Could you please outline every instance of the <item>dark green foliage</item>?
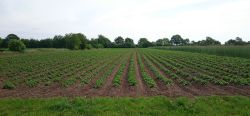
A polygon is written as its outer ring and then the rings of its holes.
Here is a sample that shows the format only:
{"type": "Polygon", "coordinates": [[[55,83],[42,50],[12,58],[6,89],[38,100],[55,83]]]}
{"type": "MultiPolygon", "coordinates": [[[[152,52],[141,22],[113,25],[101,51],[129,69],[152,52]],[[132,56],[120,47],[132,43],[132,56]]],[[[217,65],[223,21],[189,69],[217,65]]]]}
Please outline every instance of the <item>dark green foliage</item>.
{"type": "Polygon", "coordinates": [[[215,40],[214,39],[210,37],[206,37],[206,40],[198,41],[197,44],[201,46],[208,46],[221,45],[221,43],[219,41],[215,40]]]}
{"type": "Polygon", "coordinates": [[[171,37],[171,40],[170,40],[173,45],[182,45],[183,40],[181,36],[179,35],[175,35],[171,37]]]}
{"type": "Polygon", "coordinates": [[[111,45],[111,41],[109,39],[102,35],[99,35],[97,39],[98,44],[100,45],[100,43],[103,47],[107,48],[111,45]]]}
{"type": "Polygon", "coordinates": [[[87,41],[86,36],[82,35],[84,34],[79,33],[75,34],[71,33],[72,34],[66,34],[65,36],[66,44],[66,48],[73,50],[81,49],[85,49],[87,41]]]}
{"type": "Polygon", "coordinates": [[[60,35],[56,35],[55,37],[54,35],[53,42],[53,47],[56,48],[65,48],[66,46],[66,41],[64,37],[60,35]]]}
{"type": "Polygon", "coordinates": [[[119,47],[123,47],[125,42],[124,43],[124,39],[120,36],[119,36],[114,40],[116,45],[119,47]]]}
{"type": "Polygon", "coordinates": [[[20,39],[17,35],[13,34],[8,34],[10,35],[6,35],[8,36],[3,40],[2,45],[3,48],[7,48],[10,41],[11,40],[20,40],[20,39]]]}
{"type": "Polygon", "coordinates": [[[239,45],[237,46],[242,45],[247,45],[247,42],[243,41],[242,38],[238,37],[237,36],[235,40],[231,39],[226,42],[225,41],[225,45],[239,45]]]}
{"type": "Polygon", "coordinates": [[[154,45],[151,44],[153,43],[151,43],[146,39],[148,38],[140,38],[140,40],[138,42],[138,47],[142,48],[146,48],[154,45]]]}
{"type": "Polygon", "coordinates": [[[45,39],[41,40],[40,39],[39,46],[41,46],[41,48],[53,48],[53,40],[48,38],[49,39],[45,39]]]}
{"type": "Polygon", "coordinates": [[[170,46],[171,44],[170,40],[167,38],[162,38],[164,39],[159,39],[156,41],[156,45],[159,46],[170,46]]]}
{"type": "Polygon", "coordinates": [[[0,49],[2,46],[3,40],[0,36],[0,49]]]}
{"type": "Polygon", "coordinates": [[[9,50],[12,51],[16,51],[23,52],[24,51],[26,47],[21,40],[19,40],[13,39],[9,41],[8,46],[9,50]]]}
{"type": "Polygon", "coordinates": [[[125,39],[125,43],[124,47],[127,48],[131,48],[135,47],[133,40],[134,39],[128,38],[125,39]]]}
{"type": "Polygon", "coordinates": [[[94,47],[90,44],[86,44],[86,49],[92,49],[94,47]]]}
{"type": "Polygon", "coordinates": [[[8,81],[6,81],[5,83],[4,81],[3,89],[14,89],[15,87],[15,86],[12,82],[8,81]]]}

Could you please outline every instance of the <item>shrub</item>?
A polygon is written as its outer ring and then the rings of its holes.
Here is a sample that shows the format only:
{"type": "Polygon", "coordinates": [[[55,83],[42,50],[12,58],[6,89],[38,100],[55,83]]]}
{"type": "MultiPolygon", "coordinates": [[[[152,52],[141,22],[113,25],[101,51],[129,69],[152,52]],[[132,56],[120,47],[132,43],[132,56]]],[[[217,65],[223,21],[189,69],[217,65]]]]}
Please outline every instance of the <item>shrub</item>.
{"type": "Polygon", "coordinates": [[[8,45],[9,50],[12,51],[16,51],[23,52],[24,51],[26,47],[22,41],[20,40],[16,40],[14,39],[10,41],[8,45]]]}
{"type": "Polygon", "coordinates": [[[12,82],[8,81],[6,81],[3,86],[3,89],[14,89],[15,87],[15,86],[12,82]]]}
{"type": "Polygon", "coordinates": [[[86,48],[88,49],[92,49],[94,47],[90,44],[86,44],[86,48]]]}

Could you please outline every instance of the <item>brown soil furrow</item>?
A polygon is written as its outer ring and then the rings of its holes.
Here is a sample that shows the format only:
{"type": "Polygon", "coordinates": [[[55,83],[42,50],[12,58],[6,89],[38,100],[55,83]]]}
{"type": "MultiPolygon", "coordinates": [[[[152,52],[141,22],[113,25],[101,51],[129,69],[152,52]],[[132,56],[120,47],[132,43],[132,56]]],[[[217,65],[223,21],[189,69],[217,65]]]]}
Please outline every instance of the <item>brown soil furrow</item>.
{"type": "Polygon", "coordinates": [[[118,64],[113,70],[111,75],[106,79],[103,86],[93,93],[96,95],[101,96],[110,96],[112,91],[111,88],[112,90],[113,84],[112,83],[115,76],[121,65],[122,64],[118,64]]]}
{"type": "Polygon", "coordinates": [[[168,89],[164,83],[158,79],[157,78],[153,72],[147,67],[146,62],[143,55],[142,57],[141,55],[142,60],[142,64],[143,63],[145,67],[144,68],[145,70],[156,83],[156,87],[155,87],[154,91],[156,95],[169,95],[168,91],[167,93],[168,89]]]}
{"type": "Polygon", "coordinates": [[[250,92],[248,90],[248,92],[239,88],[232,86],[222,86],[224,87],[220,87],[222,88],[226,91],[230,93],[234,94],[238,95],[237,94],[241,95],[250,96],[250,92]]]}
{"type": "Polygon", "coordinates": [[[129,86],[128,79],[128,74],[130,63],[131,56],[128,58],[128,62],[127,63],[121,79],[121,86],[119,90],[119,95],[124,96],[134,96],[136,93],[135,88],[129,86]]]}
{"type": "Polygon", "coordinates": [[[105,70],[107,70],[111,64],[108,64],[108,67],[107,65],[103,71],[102,71],[96,76],[91,79],[90,83],[83,87],[82,92],[84,95],[88,96],[92,96],[95,94],[93,93],[97,93],[95,92],[99,90],[94,88],[94,87],[96,83],[96,82],[99,78],[100,77],[105,73],[105,70]]]}

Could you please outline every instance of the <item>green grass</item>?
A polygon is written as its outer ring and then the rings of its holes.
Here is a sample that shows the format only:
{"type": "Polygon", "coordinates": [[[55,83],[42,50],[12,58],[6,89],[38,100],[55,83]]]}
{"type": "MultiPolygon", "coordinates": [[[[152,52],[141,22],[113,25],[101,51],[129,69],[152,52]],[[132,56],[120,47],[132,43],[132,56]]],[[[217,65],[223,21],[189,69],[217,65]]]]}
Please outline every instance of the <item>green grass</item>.
{"type": "Polygon", "coordinates": [[[176,99],[164,97],[158,96],[160,97],[151,97],[131,98],[127,97],[109,98],[50,98],[44,98],[40,99],[36,98],[26,99],[17,99],[19,98],[11,99],[0,99],[0,115],[89,115],[125,115],[174,115],[191,115],[189,116],[198,115],[206,116],[217,115],[250,115],[250,98],[246,97],[239,96],[223,97],[216,96],[204,97],[197,97],[192,99],[183,97],[176,98],[176,99]]]}
{"type": "Polygon", "coordinates": [[[170,47],[157,47],[157,49],[165,49],[172,50],[183,51],[192,52],[203,53],[217,55],[224,56],[239,57],[246,58],[250,58],[250,46],[174,46],[170,47]]]}

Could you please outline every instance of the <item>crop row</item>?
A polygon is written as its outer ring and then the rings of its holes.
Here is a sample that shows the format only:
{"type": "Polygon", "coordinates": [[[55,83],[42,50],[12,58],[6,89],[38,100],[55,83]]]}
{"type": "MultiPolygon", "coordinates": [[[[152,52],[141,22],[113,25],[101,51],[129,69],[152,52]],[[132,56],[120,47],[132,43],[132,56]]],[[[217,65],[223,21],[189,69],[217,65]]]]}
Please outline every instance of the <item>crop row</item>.
{"type": "Polygon", "coordinates": [[[135,61],[134,61],[136,56],[135,55],[137,54],[134,53],[132,57],[130,59],[129,69],[128,74],[128,82],[130,86],[135,86],[137,83],[136,78],[135,65],[135,61]]]}
{"type": "Polygon", "coordinates": [[[142,78],[148,87],[152,88],[156,86],[156,82],[152,79],[145,69],[145,67],[142,61],[141,56],[140,54],[137,54],[138,61],[140,68],[142,78]]]}
{"type": "MultiPolygon", "coordinates": [[[[248,65],[238,63],[239,61],[234,62],[233,58],[223,58],[228,60],[224,61],[220,56],[216,56],[196,54],[181,52],[177,52],[156,50],[152,50],[146,49],[148,50],[143,50],[143,52],[146,56],[151,57],[152,57],[151,62],[154,59],[162,64],[168,69],[175,73],[184,79],[191,82],[194,82],[202,84],[212,83],[220,85],[234,84],[239,85],[249,85],[250,83],[250,78],[249,71],[245,70],[250,67],[245,67],[248,65]],[[230,60],[230,65],[236,64],[235,65],[235,66],[244,68],[244,70],[234,69],[237,71],[233,71],[232,67],[228,68],[226,64],[224,66],[225,62],[229,62],[230,60]],[[208,60],[203,60],[205,59],[210,59],[208,60]]],[[[245,62],[247,60],[243,59],[241,59],[245,62]]]]}

